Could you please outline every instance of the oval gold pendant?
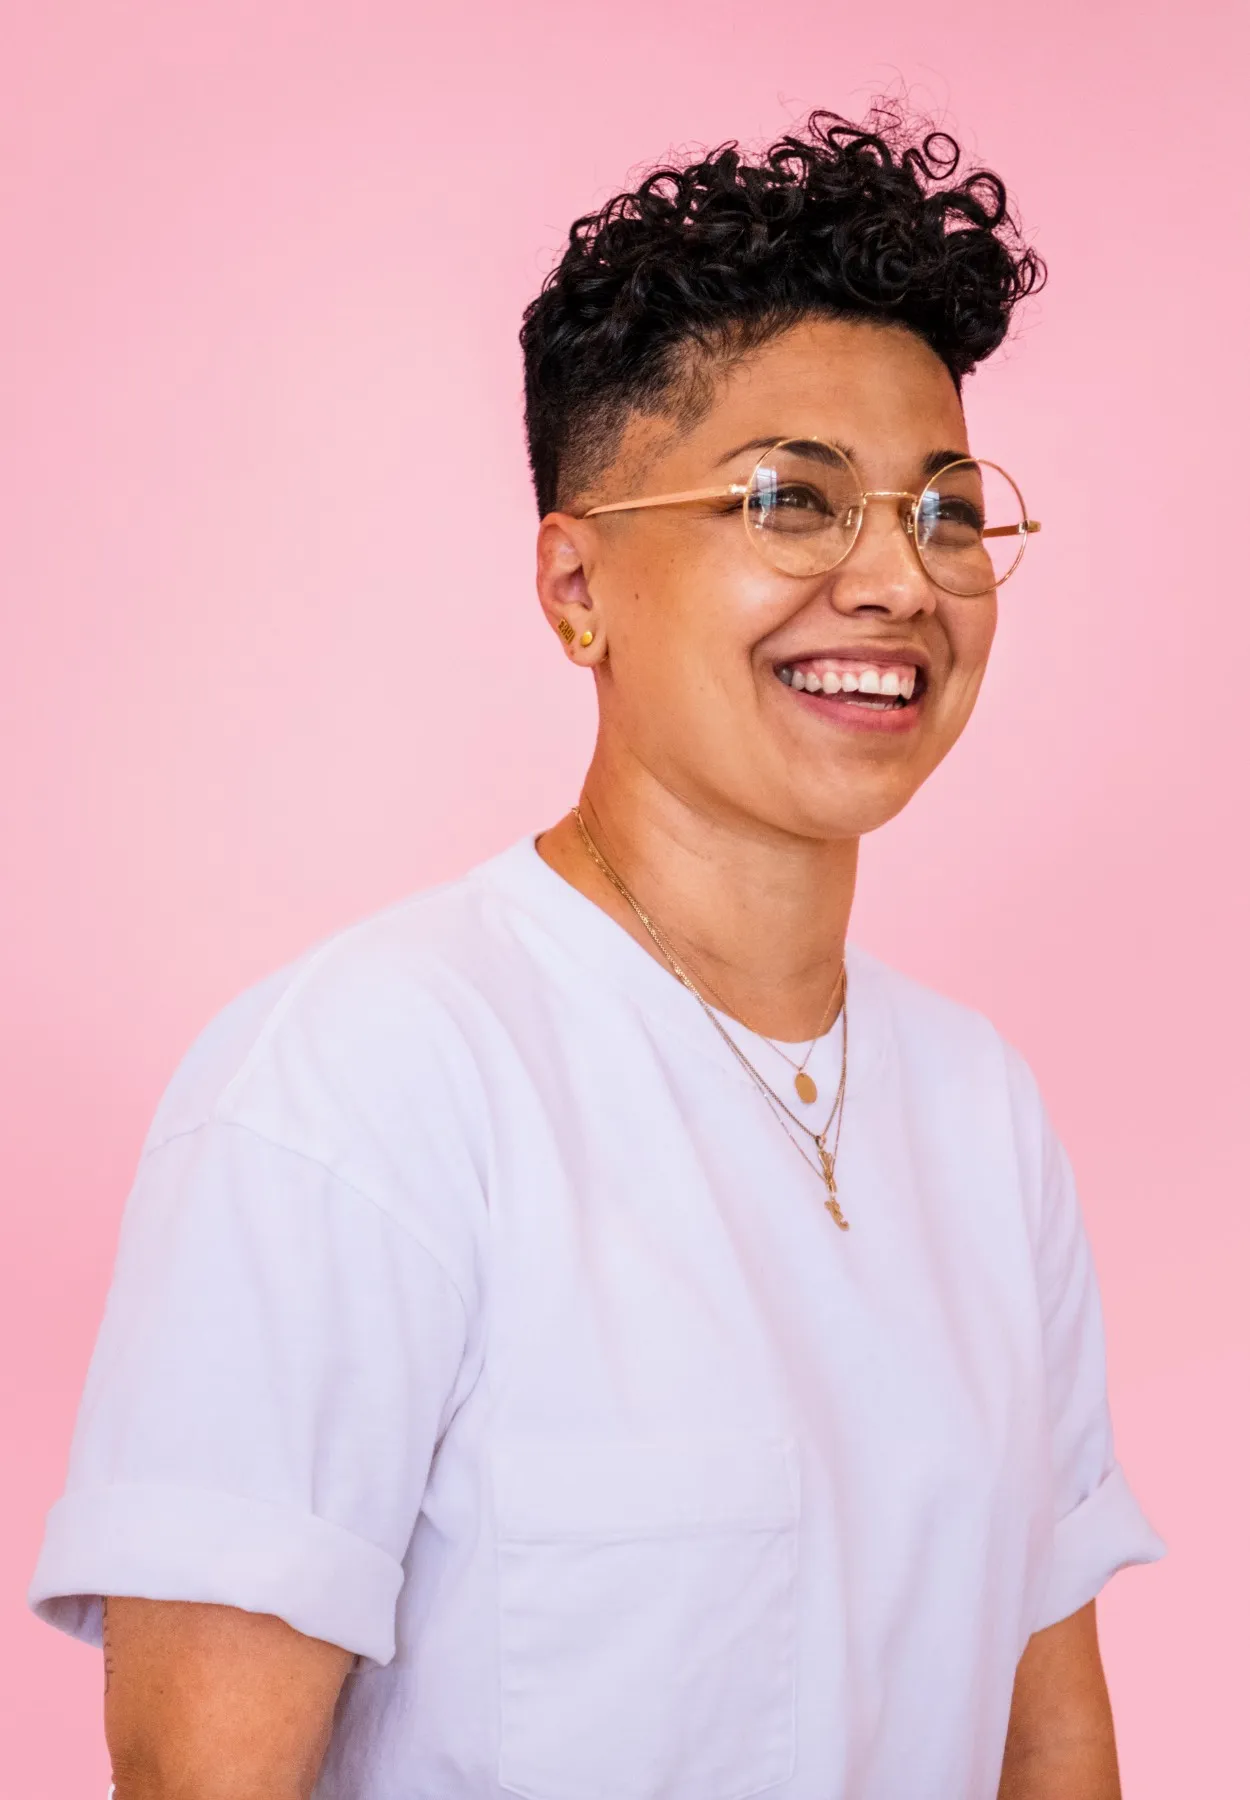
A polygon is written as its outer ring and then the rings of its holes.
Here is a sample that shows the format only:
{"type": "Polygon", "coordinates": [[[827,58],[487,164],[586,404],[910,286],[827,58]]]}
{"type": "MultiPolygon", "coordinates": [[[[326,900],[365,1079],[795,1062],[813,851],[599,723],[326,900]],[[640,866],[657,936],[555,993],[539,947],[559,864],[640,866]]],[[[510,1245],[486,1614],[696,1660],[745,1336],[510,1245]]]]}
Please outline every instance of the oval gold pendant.
{"type": "Polygon", "coordinates": [[[799,1098],[806,1104],[813,1104],[818,1099],[818,1090],[816,1084],[810,1075],[805,1070],[801,1070],[795,1075],[794,1085],[799,1098]]]}

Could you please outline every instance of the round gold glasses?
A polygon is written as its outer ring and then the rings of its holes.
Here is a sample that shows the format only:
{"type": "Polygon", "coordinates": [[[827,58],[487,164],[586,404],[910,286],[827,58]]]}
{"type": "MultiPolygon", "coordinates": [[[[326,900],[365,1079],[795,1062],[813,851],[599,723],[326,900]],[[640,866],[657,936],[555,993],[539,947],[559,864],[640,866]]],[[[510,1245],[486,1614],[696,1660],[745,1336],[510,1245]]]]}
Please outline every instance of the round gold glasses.
{"type": "Polygon", "coordinates": [[[996,464],[972,457],[949,460],[934,470],[919,493],[890,490],[865,491],[847,455],[835,446],[816,439],[787,439],[764,449],[747,481],[590,507],[584,517],[711,500],[739,499],[749,542],[775,570],[801,578],[830,572],[848,556],[858,538],[869,501],[893,501],[927,578],[942,591],[967,598],[991,592],[1013,573],[1039,523],[1029,517],[1021,493],[1010,476],[996,464]]]}

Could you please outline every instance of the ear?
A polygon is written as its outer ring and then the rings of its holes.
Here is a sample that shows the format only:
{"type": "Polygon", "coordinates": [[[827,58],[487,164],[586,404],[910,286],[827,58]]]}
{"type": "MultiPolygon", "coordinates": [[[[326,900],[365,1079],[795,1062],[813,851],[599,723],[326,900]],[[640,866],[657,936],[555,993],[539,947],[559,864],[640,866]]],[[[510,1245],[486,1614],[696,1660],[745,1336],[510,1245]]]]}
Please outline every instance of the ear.
{"type": "Polygon", "coordinates": [[[603,622],[589,587],[597,536],[593,525],[560,512],[551,512],[540,523],[537,545],[537,589],[545,617],[561,638],[571,659],[587,667],[601,662],[607,653],[603,622]],[[580,640],[589,632],[592,641],[586,645],[580,640]]]}

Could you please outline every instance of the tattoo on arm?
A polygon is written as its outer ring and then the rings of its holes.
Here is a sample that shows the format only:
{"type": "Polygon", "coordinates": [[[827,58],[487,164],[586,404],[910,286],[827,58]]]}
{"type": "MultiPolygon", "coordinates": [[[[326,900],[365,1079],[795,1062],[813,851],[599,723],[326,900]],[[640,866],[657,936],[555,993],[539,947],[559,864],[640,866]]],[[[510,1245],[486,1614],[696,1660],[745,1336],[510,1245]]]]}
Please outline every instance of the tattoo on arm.
{"type": "Polygon", "coordinates": [[[106,1596],[102,1601],[102,1639],[104,1662],[104,1693],[108,1694],[113,1671],[112,1652],[109,1630],[109,1602],[106,1596]]]}

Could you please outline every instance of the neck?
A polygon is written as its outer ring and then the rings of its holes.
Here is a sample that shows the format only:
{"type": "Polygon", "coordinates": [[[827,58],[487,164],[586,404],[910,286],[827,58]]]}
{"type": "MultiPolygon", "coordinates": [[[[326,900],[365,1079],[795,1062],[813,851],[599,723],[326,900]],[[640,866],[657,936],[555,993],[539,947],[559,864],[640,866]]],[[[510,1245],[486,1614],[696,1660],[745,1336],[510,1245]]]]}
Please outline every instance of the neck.
{"type": "MultiPolygon", "coordinates": [[[[639,768],[609,767],[601,745],[588,771],[581,801],[582,817],[598,850],[658,926],[697,985],[756,1031],[785,1041],[809,1038],[829,1022],[829,999],[841,967],[856,872],[858,839],[830,841],[799,837],[721,809],[699,806],[639,768]]],[[[561,876],[620,924],[656,961],[665,960],[636,915],[588,854],[571,814],[538,839],[539,854],[561,876]]]]}

